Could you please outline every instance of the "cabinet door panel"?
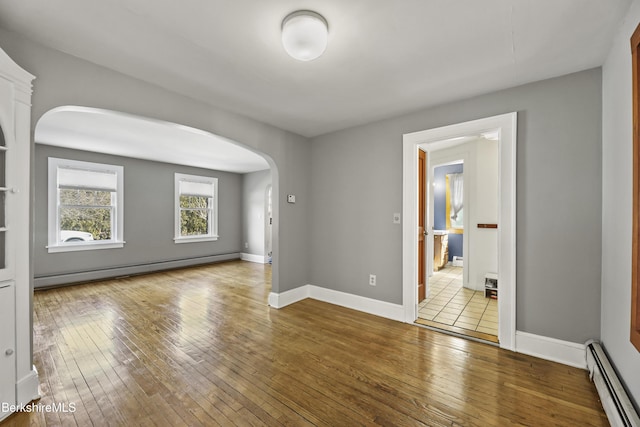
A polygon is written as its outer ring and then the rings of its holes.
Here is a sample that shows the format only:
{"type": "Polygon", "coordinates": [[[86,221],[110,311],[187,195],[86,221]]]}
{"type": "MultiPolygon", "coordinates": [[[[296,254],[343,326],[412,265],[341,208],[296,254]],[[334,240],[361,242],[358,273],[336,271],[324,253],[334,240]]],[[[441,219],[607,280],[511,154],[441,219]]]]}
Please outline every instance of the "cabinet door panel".
{"type": "Polygon", "coordinates": [[[16,367],[15,342],[15,315],[14,311],[15,303],[15,290],[13,282],[0,282],[0,405],[5,407],[0,407],[0,420],[9,414],[2,410],[6,409],[6,404],[15,405],[16,367]]]}

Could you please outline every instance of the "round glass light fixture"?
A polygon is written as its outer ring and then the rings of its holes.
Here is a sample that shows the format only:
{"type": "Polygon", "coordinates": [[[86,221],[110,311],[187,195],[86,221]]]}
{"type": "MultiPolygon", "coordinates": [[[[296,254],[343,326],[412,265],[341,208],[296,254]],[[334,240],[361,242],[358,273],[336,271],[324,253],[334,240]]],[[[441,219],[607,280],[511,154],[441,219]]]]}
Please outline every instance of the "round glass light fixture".
{"type": "Polygon", "coordinates": [[[282,43],[287,53],[294,58],[303,61],[310,61],[319,57],[325,51],[328,40],[328,28],[327,21],[319,14],[315,12],[306,10],[300,10],[287,15],[282,22],[282,43]]]}

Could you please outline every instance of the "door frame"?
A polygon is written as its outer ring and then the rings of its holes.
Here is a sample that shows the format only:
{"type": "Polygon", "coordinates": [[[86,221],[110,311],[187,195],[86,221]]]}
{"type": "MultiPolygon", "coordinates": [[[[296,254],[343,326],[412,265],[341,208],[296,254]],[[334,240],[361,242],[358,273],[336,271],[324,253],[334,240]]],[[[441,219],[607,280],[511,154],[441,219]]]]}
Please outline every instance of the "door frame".
{"type": "MultiPolygon", "coordinates": [[[[463,279],[463,287],[469,283],[469,260],[468,256],[469,250],[469,243],[468,232],[470,225],[469,220],[470,216],[469,214],[470,186],[466,179],[467,175],[470,176],[475,173],[475,167],[470,163],[468,152],[464,151],[450,157],[449,161],[442,162],[437,160],[437,150],[433,150],[429,151],[429,158],[427,180],[427,186],[430,191],[427,198],[427,223],[430,230],[429,236],[430,238],[427,243],[428,248],[427,261],[430,261],[430,267],[428,271],[428,278],[433,274],[434,235],[433,230],[435,220],[434,203],[434,192],[431,188],[434,182],[434,169],[437,167],[455,164],[459,161],[464,165],[463,182],[463,205],[466,207],[463,220],[463,224],[466,235],[463,232],[463,241],[462,254],[464,259],[462,281],[463,279]],[[435,155],[436,161],[432,160],[435,155]],[[454,157],[457,160],[453,161],[454,157]]],[[[427,291],[430,287],[429,280],[426,281],[427,291]]],[[[418,145],[426,149],[422,144],[418,145]]],[[[445,149],[450,147],[440,147],[445,149]]]]}
{"type": "Polygon", "coordinates": [[[404,215],[403,228],[403,259],[402,263],[403,279],[403,306],[406,323],[414,323],[418,314],[417,293],[417,250],[418,192],[417,183],[418,145],[428,146],[432,149],[444,148],[452,144],[451,139],[499,130],[499,169],[498,258],[499,296],[498,301],[499,323],[498,337],[501,348],[515,350],[516,314],[516,162],[517,112],[505,114],[406,134],[403,135],[403,211],[404,215]]]}

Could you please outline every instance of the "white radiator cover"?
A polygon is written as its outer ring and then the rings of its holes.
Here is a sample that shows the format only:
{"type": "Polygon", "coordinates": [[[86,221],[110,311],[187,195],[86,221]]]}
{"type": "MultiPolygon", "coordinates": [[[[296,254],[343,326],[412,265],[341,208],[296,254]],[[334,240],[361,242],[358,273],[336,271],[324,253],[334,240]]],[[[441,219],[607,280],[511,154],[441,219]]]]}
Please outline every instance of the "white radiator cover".
{"type": "Polygon", "coordinates": [[[590,377],[596,386],[599,395],[604,409],[610,423],[614,427],[640,427],[640,419],[636,411],[601,345],[597,342],[589,340],[586,344],[587,352],[586,356],[587,360],[587,366],[590,373],[590,377]]]}

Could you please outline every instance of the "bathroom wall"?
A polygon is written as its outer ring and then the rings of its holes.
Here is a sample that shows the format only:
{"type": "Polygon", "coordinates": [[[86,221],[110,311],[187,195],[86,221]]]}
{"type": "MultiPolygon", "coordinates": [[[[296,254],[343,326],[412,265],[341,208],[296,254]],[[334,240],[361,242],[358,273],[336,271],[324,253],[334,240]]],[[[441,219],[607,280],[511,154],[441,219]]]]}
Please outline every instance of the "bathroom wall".
{"type": "Polygon", "coordinates": [[[484,289],[484,278],[487,273],[497,273],[498,246],[497,241],[498,234],[497,229],[478,228],[477,224],[498,224],[498,142],[480,138],[472,141],[429,153],[429,165],[444,165],[435,168],[432,182],[436,182],[433,195],[434,213],[433,222],[435,229],[446,229],[444,208],[438,209],[439,205],[445,206],[445,174],[464,171],[464,206],[463,215],[465,219],[464,235],[449,233],[450,260],[452,258],[452,244],[458,236],[464,237],[461,241],[462,250],[465,266],[463,285],[471,289],[480,290],[484,289]],[[463,164],[452,165],[451,163],[463,160],[463,164]],[[436,179],[436,171],[440,177],[436,179]]]}
{"type": "MultiPolygon", "coordinates": [[[[462,163],[450,165],[438,166],[434,168],[434,184],[433,188],[434,194],[434,230],[446,230],[446,174],[463,173],[464,167],[462,163]]],[[[449,247],[449,261],[452,261],[454,256],[463,257],[463,244],[464,234],[460,234],[450,233],[448,237],[449,247]]],[[[465,210],[463,206],[463,215],[465,210]]]]}

